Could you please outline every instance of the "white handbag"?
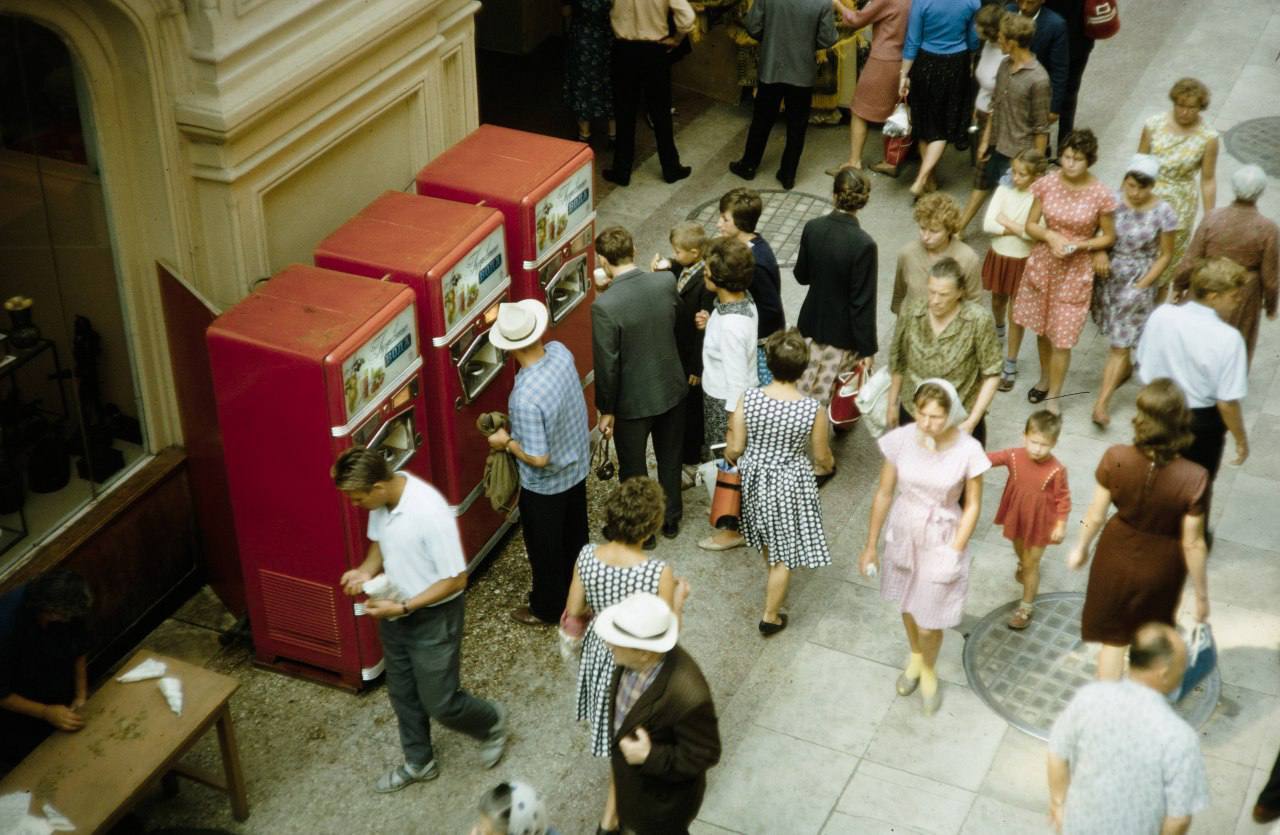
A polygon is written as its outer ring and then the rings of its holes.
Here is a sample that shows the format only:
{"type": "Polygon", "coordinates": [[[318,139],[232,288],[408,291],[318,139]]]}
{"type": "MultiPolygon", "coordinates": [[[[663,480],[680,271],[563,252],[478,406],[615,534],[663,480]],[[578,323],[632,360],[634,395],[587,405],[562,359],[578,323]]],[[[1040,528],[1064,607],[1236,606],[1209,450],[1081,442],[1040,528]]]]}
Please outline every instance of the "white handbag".
{"type": "Polygon", "coordinates": [[[891,377],[888,366],[886,365],[878,369],[861,387],[854,401],[862,416],[861,421],[873,438],[878,438],[886,432],[888,400],[887,396],[891,381],[891,377]]]}
{"type": "Polygon", "coordinates": [[[896,106],[890,116],[885,122],[882,129],[882,135],[888,137],[907,136],[911,134],[911,123],[909,106],[901,100],[896,106]]]}

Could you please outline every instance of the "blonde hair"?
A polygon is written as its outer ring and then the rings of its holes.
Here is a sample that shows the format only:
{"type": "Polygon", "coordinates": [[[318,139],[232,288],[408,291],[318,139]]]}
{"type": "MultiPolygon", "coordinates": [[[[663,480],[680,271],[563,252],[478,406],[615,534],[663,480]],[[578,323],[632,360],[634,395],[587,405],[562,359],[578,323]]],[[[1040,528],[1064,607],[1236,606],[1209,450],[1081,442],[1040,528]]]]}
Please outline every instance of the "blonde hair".
{"type": "Polygon", "coordinates": [[[685,221],[678,224],[671,229],[669,236],[669,240],[673,247],[686,251],[697,252],[701,255],[705,255],[706,247],[709,237],[704,225],[695,221],[685,221]]]}
{"type": "Polygon", "coordinates": [[[917,202],[913,212],[914,221],[922,228],[929,229],[943,228],[953,237],[960,229],[961,210],[951,195],[941,192],[933,192],[924,196],[917,202]]]}
{"type": "Polygon", "coordinates": [[[1191,288],[1196,299],[1201,299],[1211,293],[1229,292],[1242,286],[1246,277],[1246,270],[1233,260],[1225,257],[1215,257],[1198,260],[1191,277],[1191,288]]]}
{"type": "Polygon", "coordinates": [[[1007,14],[1000,20],[999,33],[1012,43],[1021,48],[1028,48],[1032,42],[1035,30],[1035,23],[1032,19],[1019,14],[1007,14]]]}
{"type": "Polygon", "coordinates": [[[1206,85],[1198,79],[1190,77],[1185,77],[1176,81],[1170,89],[1169,98],[1173,104],[1177,105],[1180,99],[1189,98],[1195,98],[1201,112],[1209,107],[1210,100],[1210,92],[1206,85]]]}
{"type": "Polygon", "coordinates": [[[983,41],[994,42],[1001,30],[1001,23],[1006,14],[1002,4],[998,3],[989,3],[982,6],[975,15],[974,25],[979,36],[983,41]]]}
{"type": "Polygon", "coordinates": [[[1035,178],[1042,176],[1048,168],[1048,161],[1044,154],[1033,148],[1026,148],[1016,154],[1012,161],[1023,164],[1030,168],[1035,178]]]}

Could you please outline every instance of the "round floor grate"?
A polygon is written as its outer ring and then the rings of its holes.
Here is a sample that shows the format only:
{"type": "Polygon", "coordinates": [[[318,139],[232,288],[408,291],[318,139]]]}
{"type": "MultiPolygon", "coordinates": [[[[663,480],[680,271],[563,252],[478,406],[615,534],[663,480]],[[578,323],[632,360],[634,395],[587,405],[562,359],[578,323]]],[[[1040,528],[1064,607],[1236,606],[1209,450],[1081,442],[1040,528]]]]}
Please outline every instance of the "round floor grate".
{"type": "MultiPolygon", "coordinates": [[[[758,190],[763,202],[762,214],[756,230],[772,247],[780,267],[793,267],[797,257],[802,230],[807,221],[833,211],[830,198],[800,192],[776,190],[758,190]]],[[[716,235],[716,224],[719,214],[719,198],[702,204],[689,213],[686,219],[701,222],[712,236],[716,235]]]]}
{"type": "MultiPolygon", "coordinates": [[[[1077,592],[1057,592],[1037,597],[1035,616],[1028,628],[1018,631],[1007,628],[1007,620],[1018,601],[1010,602],[986,615],[967,636],[962,660],[971,688],[984,702],[1013,726],[1039,739],[1047,740],[1053,722],[1078,688],[1094,679],[1093,651],[1080,640],[1079,625],[1085,595],[1077,592]]],[[[1194,728],[1199,728],[1212,714],[1220,696],[1221,682],[1217,669],[1176,705],[1176,711],[1194,728]]]]}
{"type": "Polygon", "coordinates": [[[1270,116],[1244,121],[1234,126],[1225,133],[1224,140],[1228,153],[1243,163],[1260,165],[1270,177],[1280,177],[1280,116],[1270,116]]]}

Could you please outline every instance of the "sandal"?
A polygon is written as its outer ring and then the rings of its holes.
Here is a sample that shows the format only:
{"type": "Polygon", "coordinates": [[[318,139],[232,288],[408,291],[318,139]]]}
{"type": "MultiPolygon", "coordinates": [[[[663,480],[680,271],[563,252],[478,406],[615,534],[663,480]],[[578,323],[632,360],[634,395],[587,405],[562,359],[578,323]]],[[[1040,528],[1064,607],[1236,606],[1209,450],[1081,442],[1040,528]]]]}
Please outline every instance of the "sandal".
{"type": "Polygon", "coordinates": [[[1044,401],[1048,395],[1048,391],[1033,387],[1027,391],[1027,400],[1033,404],[1038,404],[1044,401]]]}
{"type": "Polygon", "coordinates": [[[374,786],[375,792],[384,794],[398,791],[414,783],[427,781],[436,779],[440,773],[434,759],[424,767],[420,773],[414,773],[406,764],[402,764],[390,770],[379,777],[374,786]]]}
{"type": "Polygon", "coordinates": [[[1011,391],[1014,387],[1016,375],[1016,360],[1010,360],[1006,358],[1000,375],[1000,379],[997,387],[998,391],[1006,392],[1011,391]]]}
{"type": "Polygon", "coordinates": [[[1010,629],[1019,630],[1025,629],[1031,621],[1034,612],[1034,608],[1032,604],[1020,603],[1008,621],[1008,626],[1010,629]]]}

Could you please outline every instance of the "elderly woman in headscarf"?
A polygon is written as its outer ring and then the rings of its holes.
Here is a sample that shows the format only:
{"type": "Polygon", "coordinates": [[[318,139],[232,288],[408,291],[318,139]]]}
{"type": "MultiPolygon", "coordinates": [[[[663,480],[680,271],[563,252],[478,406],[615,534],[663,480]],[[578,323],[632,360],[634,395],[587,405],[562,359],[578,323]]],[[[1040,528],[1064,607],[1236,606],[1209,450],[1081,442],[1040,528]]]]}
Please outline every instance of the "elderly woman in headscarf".
{"type": "Polygon", "coordinates": [[[1245,268],[1247,276],[1234,312],[1223,318],[1239,330],[1244,338],[1250,363],[1254,355],[1261,312],[1264,307],[1269,320],[1277,317],[1277,304],[1280,293],[1280,227],[1259,212],[1256,205],[1267,185],[1267,175],[1258,165],[1245,165],[1230,177],[1235,199],[1232,204],[1211,211],[1200,224],[1173,276],[1175,299],[1184,297],[1190,283],[1190,276],[1197,262],[1203,258],[1226,257],[1245,268]]]}
{"type": "Polygon", "coordinates": [[[970,558],[966,547],[977,526],[982,501],[982,475],[991,465],[981,445],[960,427],[967,414],[954,385],[941,378],[929,378],[913,388],[914,422],[888,432],[878,442],[885,457],[871,511],[867,543],[858,563],[863,574],[874,577],[878,565],[877,544],[882,528],[885,534],[881,598],[898,603],[910,647],[908,664],[896,683],[897,693],[905,697],[920,687],[925,715],[932,715],[942,702],[935,667],[945,630],[959,624],[966,599],[970,558]]]}

